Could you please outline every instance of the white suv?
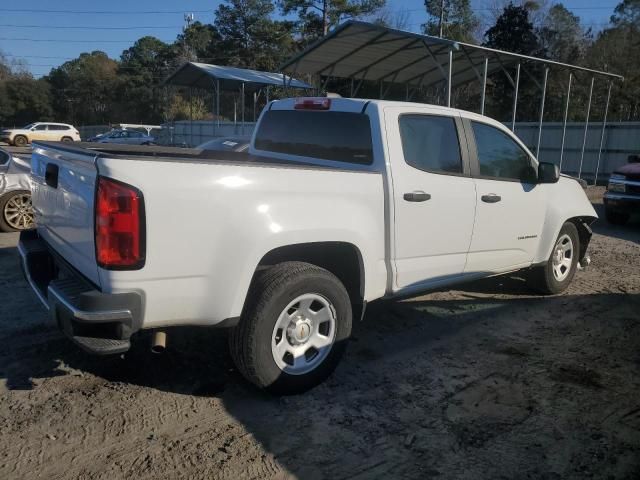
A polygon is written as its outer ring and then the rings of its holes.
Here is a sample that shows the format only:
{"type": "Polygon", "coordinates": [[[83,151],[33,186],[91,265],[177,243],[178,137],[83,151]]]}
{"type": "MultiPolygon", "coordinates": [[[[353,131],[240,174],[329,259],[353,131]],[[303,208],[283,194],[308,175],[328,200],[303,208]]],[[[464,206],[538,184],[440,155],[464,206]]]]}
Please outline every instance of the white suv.
{"type": "Polygon", "coordinates": [[[36,122],[19,129],[9,129],[3,130],[0,134],[0,140],[15,146],[24,146],[36,140],[47,141],[59,141],[66,142],[81,141],[80,134],[76,128],[68,124],[45,122],[36,122]]]}

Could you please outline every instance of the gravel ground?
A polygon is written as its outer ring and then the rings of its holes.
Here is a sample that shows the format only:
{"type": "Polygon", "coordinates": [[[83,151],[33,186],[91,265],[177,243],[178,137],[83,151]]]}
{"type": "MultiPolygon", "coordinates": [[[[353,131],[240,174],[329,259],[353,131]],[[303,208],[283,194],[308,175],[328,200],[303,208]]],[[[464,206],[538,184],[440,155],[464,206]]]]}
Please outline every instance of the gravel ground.
{"type": "Polygon", "coordinates": [[[60,478],[103,479],[214,478],[229,479],[454,478],[459,479],[500,478],[603,478],[640,479],[640,222],[613,228],[599,221],[591,246],[593,266],[579,273],[567,293],[550,298],[533,295],[516,275],[472,283],[453,291],[439,292],[399,302],[381,302],[371,305],[364,321],[357,324],[348,354],[330,381],[302,396],[271,398],[249,386],[233,368],[227,353],[224,332],[202,329],[171,331],[168,352],[159,356],[151,355],[144,341],[122,358],[95,358],[78,351],[55,329],[24,282],[17,264],[16,235],[0,235],[0,479],[60,478]]]}

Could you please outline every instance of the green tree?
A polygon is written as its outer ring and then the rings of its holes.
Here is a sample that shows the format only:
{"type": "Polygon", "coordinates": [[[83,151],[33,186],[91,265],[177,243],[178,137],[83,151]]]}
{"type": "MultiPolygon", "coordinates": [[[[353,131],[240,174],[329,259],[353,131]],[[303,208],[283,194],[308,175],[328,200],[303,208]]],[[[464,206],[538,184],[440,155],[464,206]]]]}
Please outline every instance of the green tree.
{"type": "Polygon", "coordinates": [[[485,36],[486,40],[483,45],[493,48],[512,52],[531,56],[544,57],[545,53],[536,34],[533,23],[529,20],[529,12],[527,8],[513,5],[513,3],[509,3],[504,9],[501,15],[497,18],[496,23],[485,32],[485,36]]]}
{"type": "Polygon", "coordinates": [[[21,75],[19,76],[13,76],[0,82],[0,125],[10,125],[14,126],[24,125],[36,121],[49,120],[53,118],[53,113],[51,103],[51,93],[48,84],[42,80],[37,80],[29,75],[21,75]]]}
{"type": "Polygon", "coordinates": [[[59,116],[68,121],[79,124],[95,124],[112,122],[114,113],[117,109],[118,63],[107,56],[104,52],[96,51],[89,53],[83,53],[76,59],[67,62],[51,71],[47,78],[52,88],[54,109],[59,116]]]}
{"type": "Polygon", "coordinates": [[[542,50],[546,52],[549,58],[560,62],[577,64],[581,61],[583,57],[590,40],[590,31],[584,29],[581,24],[579,17],[569,11],[566,7],[561,4],[555,4],[549,10],[542,24],[538,30],[538,34],[541,44],[542,50]]]}
{"type": "MultiPolygon", "coordinates": [[[[601,31],[597,36],[593,44],[586,52],[585,64],[593,68],[619,74],[624,76],[624,82],[616,81],[612,93],[611,118],[628,121],[640,119],[640,62],[638,62],[638,52],[640,48],[640,0],[624,0],[617,5],[611,18],[611,26],[601,31]]],[[[596,80],[596,84],[602,88],[607,88],[601,81],[596,80]]]]}
{"type": "Polygon", "coordinates": [[[341,21],[373,15],[385,6],[387,0],[278,0],[278,4],[283,15],[295,14],[298,18],[296,29],[304,45],[326,34],[330,28],[337,26],[341,21]]]}
{"type": "Polygon", "coordinates": [[[133,119],[137,122],[153,123],[161,121],[164,108],[162,96],[162,82],[176,66],[174,62],[174,53],[169,45],[154,37],[147,36],[140,39],[131,47],[122,53],[120,63],[118,67],[118,88],[119,92],[118,99],[121,114],[133,119]]]}
{"type": "Polygon", "coordinates": [[[442,23],[443,37],[450,39],[468,43],[473,43],[475,40],[475,33],[479,26],[479,20],[474,14],[469,0],[425,0],[425,7],[427,12],[428,20],[423,26],[424,33],[434,36],[438,36],[440,32],[440,20],[442,15],[442,23]],[[444,3],[444,14],[442,7],[444,3]]]}
{"type": "Polygon", "coordinates": [[[274,21],[271,16],[275,8],[270,0],[226,0],[226,4],[221,4],[216,11],[214,25],[220,36],[220,49],[225,52],[227,64],[237,66],[265,70],[273,70],[291,53],[293,45],[291,35],[292,26],[291,22],[281,21],[274,21]]]}
{"type": "MultiPolygon", "coordinates": [[[[545,54],[529,16],[529,9],[509,3],[497,19],[495,24],[485,32],[485,46],[525,55],[545,58],[545,54]]],[[[510,114],[512,110],[514,90],[511,84],[501,71],[493,76],[488,95],[487,109],[490,116],[506,121],[510,119],[510,114]]],[[[528,75],[522,74],[520,78],[519,90],[518,115],[520,119],[532,120],[537,118],[540,94],[535,84],[528,75]]],[[[530,74],[542,77],[542,68],[533,65],[523,67],[528,69],[530,74]]],[[[513,78],[516,72],[511,72],[513,78]]]]}

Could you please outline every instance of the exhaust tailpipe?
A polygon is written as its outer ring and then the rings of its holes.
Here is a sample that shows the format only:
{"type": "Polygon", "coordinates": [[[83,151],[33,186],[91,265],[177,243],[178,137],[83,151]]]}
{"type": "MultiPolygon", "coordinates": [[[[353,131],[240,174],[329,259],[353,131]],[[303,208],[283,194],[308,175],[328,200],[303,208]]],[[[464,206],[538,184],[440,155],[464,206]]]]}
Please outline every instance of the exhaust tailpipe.
{"type": "Polygon", "coordinates": [[[151,349],[152,352],[158,354],[163,353],[166,347],[167,334],[163,331],[155,331],[152,336],[151,349]]]}

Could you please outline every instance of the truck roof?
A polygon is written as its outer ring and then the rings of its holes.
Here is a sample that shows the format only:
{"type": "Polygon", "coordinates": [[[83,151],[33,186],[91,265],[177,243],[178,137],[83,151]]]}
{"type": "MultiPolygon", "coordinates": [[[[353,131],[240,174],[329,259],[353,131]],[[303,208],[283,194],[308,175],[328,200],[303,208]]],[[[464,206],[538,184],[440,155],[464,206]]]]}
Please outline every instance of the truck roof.
{"type": "Polygon", "coordinates": [[[502,123],[490,117],[485,116],[469,111],[438,105],[415,102],[411,102],[391,100],[368,99],[333,97],[298,97],[272,101],[270,109],[276,110],[289,110],[295,108],[296,100],[305,99],[330,100],[330,110],[359,113],[364,113],[364,109],[365,105],[374,105],[380,108],[384,107],[419,108],[427,108],[432,111],[442,112],[443,114],[456,115],[460,115],[466,118],[477,120],[497,126],[504,130],[508,130],[502,123]]]}

